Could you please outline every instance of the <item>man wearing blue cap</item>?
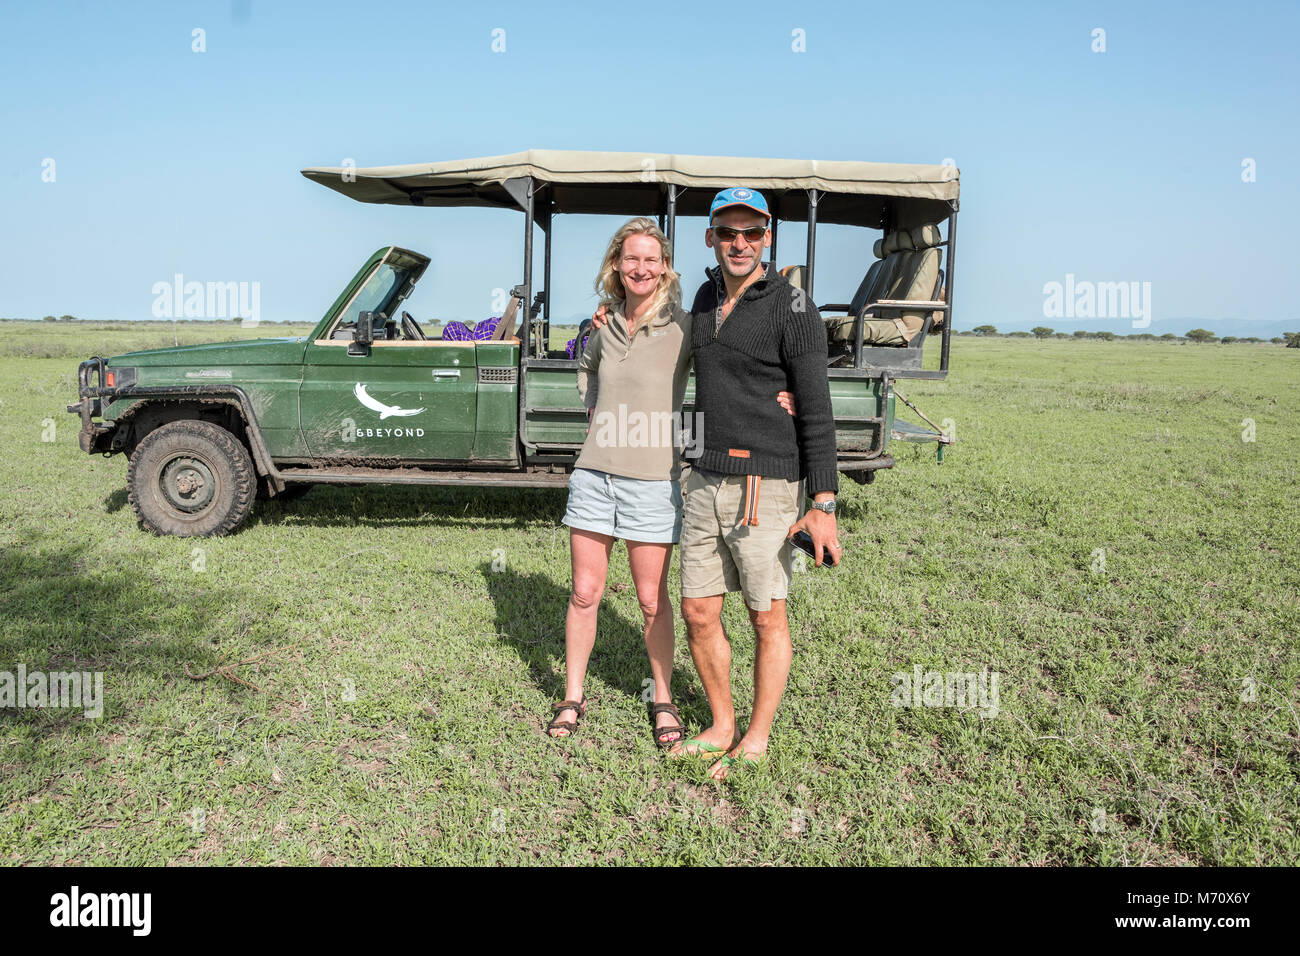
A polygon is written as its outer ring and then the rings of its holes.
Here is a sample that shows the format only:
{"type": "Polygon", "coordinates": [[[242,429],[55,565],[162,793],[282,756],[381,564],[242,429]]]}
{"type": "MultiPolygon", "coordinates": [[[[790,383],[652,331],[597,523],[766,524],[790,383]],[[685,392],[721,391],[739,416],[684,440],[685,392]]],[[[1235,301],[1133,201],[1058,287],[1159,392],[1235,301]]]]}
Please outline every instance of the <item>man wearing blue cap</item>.
{"type": "Polygon", "coordinates": [[[771,724],[785,688],[792,654],[785,602],[792,575],[790,535],[807,530],[820,567],[824,548],[837,564],[841,554],[834,511],[838,480],[834,424],[826,369],[827,343],[824,325],[814,304],[761,257],[771,243],[768,203],[759,192],[735,186],[717,193],[704,239],[719,263],[694,299],[692,344],[696,376],[695,413],[702,416],[701,450],[686,485],[681,542],[682,613],[687,625],[691,652],[710,702],[713,723],[698,735],[675,746],[674,753],[718,758],[711,772],[719,780],[735,767],[757,763],[767,749],[771,724]],[[738,733],[731,691],[729,642],[720,622],[724,595],[741,591],[756,635],[754,707],[745,734],[738,733]],[[782,389],[794,392],[797,417],[791,418],[777,404],[762,399],[782,389]],[[805,493],[814,501],[804,514],[805,493]]]}

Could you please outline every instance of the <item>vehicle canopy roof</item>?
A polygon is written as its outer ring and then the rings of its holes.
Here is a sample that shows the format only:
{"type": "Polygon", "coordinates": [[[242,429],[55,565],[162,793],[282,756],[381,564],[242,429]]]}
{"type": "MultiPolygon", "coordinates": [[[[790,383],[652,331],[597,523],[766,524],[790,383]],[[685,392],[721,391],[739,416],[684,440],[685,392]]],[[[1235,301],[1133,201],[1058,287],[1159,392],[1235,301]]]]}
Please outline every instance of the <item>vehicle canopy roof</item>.
{"type": "Polygon", "coordinates": [[[302,170],[304,176],[361,202],[402,205],[520,207],[518,184],[528,179],[548,186],[550,209],[557,213],[653,215],[665,212],[669,186],[677,187],[676,215],[706,217],[714,191],[733,185],[763,191],[780,220],[808,221],[809,190],[818,190],[816,221],[882,228],[887,221],[906,227],[946,219],[955,207],[959,192],[959,171],[955,166],[587,151],[530,150],[508,155],[420,164],[368,167],[313,167],[302,170]]]}

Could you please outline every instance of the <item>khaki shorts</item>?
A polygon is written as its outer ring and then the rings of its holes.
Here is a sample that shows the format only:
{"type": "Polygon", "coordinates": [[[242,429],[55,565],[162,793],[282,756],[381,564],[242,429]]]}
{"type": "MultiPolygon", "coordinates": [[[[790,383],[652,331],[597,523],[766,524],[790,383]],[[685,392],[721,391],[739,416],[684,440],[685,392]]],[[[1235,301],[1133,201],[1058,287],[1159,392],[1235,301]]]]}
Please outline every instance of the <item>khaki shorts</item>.
{"type": "Polygon", "coordinates": [[[741,590],[747,607],[756,611],[770,611],[771,601],[786,598],[792,577],[792,548],[785,536],[803,512],[803,483],[776,478],[762,478],[759,487],[756,524],[742,526],[747,475],[725,475],[693,468],[685,483],[680,565],[683,597],[707,597],[741,590]]]}

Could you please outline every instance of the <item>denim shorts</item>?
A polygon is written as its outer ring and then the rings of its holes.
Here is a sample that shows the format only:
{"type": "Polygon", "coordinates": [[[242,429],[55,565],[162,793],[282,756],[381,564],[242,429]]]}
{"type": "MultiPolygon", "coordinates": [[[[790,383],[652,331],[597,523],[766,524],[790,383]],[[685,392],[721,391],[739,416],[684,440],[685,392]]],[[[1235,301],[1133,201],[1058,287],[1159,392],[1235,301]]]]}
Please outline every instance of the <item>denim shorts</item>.
{"type": "Polygon", "coordinates": [[[636,479],[614,475],[599,471],[579,468],[574,470],[570,478],[568,503],[563,523],[575,529],[591,531],[634,542],[676,543],[681,533],[683,504],[681,488],[677,481],[636,479]]]}

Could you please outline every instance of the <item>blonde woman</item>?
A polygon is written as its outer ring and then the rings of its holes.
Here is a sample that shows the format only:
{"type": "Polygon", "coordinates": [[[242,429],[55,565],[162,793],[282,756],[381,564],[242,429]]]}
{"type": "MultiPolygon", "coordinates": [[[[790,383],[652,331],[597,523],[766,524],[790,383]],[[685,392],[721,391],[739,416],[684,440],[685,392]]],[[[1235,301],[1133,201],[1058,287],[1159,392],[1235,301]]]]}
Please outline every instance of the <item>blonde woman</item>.
{"type": "Polygon", "coordinates": [[[650,662],[654,696],[649,713],[656,745],[664,750],[686,737],[680,714],[671,701],[671,677],[674,642],[673,613],[667,590],[667,571],[681,528],[680,452],[674,441],[690,367],[691,316],[681,309],[680,285],[667,238],[651,218],[634,218],[615,231],[606,250],[594,287],[609,321],[590,336],[579,365],[578,390],[588,412],[588,434],[571,478],[564,522],[570,529],[573,585],[566,612],[566,699],[555,704],[548,733],[557,737],[570,736],[586,712],[585,673],[595,640],[598,606],[605,589],[609,558],[615,539],[624,539],[643,621],[643,635],[650,662]]]}

